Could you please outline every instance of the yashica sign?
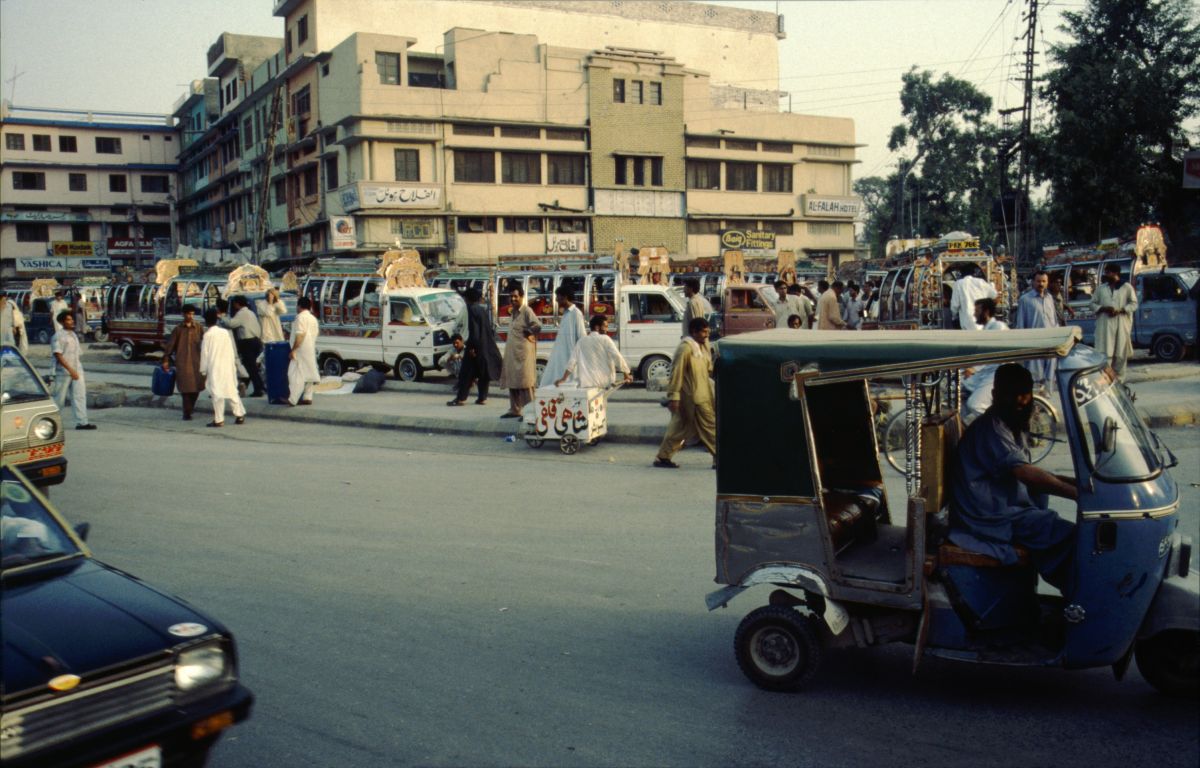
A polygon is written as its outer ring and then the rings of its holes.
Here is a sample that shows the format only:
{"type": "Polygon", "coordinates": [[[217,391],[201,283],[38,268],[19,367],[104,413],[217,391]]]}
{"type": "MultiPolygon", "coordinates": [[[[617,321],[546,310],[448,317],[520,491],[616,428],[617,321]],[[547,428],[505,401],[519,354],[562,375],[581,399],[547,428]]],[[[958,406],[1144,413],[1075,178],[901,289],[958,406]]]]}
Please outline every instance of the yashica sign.
{"type": "Polygon", "coordinates": [[[355,224],[353,217],[339,216],[332,216],[330,220],[330,241],[332,249],[353,249],[357,244],[355,224]]]}
{"type": "Polygon", "coordinates": [[[46,257],[19,257],[15,259],[17,272],[21,274],[28,274],[41,275],[78,273],[82,272],[107,273],[111,272],[111,265],[109,259],[97,258],[77,258],[54,256],[46,257]]]}
{"type": "Polygon", "coordinates": [[[94,244],[89,241],[51,241],[51,254],[54,256],[89,258],[94,256],[94,244]]]}
{"type": "Polygon", "coordinates": [[[343,187],[340,191],[343,210],[347,212],[359,209],[372,208],[441,208],[441,189],[437,187],[423,187],[408,185],[373,182],[371,183],[358,183],[343,187]]]}
{"type": "Polygon", "coordinates": [[[831,196],[803,195],[803,214],[808,217],[826,217],[849,218],[857,217],[862,212],[862,198],[853,196],[831,196]]]}

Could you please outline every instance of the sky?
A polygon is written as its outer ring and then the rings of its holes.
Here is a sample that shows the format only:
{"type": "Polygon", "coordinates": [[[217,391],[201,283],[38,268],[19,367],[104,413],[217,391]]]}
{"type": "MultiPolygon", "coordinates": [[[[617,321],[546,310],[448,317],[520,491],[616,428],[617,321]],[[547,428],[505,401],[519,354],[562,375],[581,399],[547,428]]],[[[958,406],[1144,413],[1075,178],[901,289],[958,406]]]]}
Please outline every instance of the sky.
{"type": "MultiPolygon", "coordinates": [[[[861,148],[854,178],[886,174],[897,160],[885,147],[891,128],[901,121],[899,101],[900,76],[913,66],[970,80],[993,99],[995,108],[1019,106],[1022,99],[1018,77],[1025,43],[1015,39],[1024,31],[1025,0],[728,0],[728,5],[783,13],[787,38],[780,42],[780,89],[790,92],[793,112],[854,118],[861,148]]],[[[282,36],[283,20],[272,16],[273,0],[0,0],[0,96],[16,105],[167,114],[192,80],[205,76],[207,49],[222,32],[282,36]]],[[[1063,38],[1057,30],[1063,9],[1081,10],[1084,0],[1041,0],[1038,51],[1063,38]]]]}

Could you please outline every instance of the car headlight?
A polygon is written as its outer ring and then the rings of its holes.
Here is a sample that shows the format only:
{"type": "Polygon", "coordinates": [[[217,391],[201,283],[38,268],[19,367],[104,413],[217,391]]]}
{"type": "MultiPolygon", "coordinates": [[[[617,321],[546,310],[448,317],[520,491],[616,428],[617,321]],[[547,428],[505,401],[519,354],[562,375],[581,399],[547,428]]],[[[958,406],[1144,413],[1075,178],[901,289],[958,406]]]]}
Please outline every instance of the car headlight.
{"type": "Polygon", "coordinates": [[[47,440],[53,437],[57,431],[57,426],[53,420],[48,418],[43,417],[35,422],[32,427],[32,435],[39,440],[47,440]]]}
{"type": "Polygon", "coordinates": [[[212,684],[226,678],[229,664],[226,652],[219,645],[206,645],[182,651],[178,656],[175,667],[175,679],[178,690],[182,692],[192,691],[212,684]]]}

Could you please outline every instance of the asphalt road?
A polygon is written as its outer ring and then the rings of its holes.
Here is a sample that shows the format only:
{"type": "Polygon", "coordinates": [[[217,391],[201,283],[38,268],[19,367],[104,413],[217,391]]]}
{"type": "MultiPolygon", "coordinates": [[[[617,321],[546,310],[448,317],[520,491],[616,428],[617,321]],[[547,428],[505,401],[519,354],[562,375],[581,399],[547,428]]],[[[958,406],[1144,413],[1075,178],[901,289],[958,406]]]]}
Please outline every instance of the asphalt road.
{"type": "MultiPolygon", "coordinates": [[[[1195,766],[1199,761],[1197,704],[1162,698],[1133,669],[1122,684],[1106,669],[1077,672],[973,666],[929,659],[913,677],[910,646],[831,653],[814,685],[802,694],[768,694],[753,687],[738,670],[731,650],[735,625],[766,596],[751,593],[710,615],[702,599],[713,587],[713,474],[703,451],[684,451],[681,471],[652,469],[652,447],[599,445],[573,456],[490,440],[258,421],[217,430],[178,421],[174,411],[118,409],[95,413],[99,431],[69,435],[69,479],[51,495],[71,520],[92,522],[91,545],[98,556],[192,602],[232,627],[240,644],[242,676],[258,697],[252,719],[228,733],[212,755],[214,766],[713,766],[746,765],[1195,766]]],[[[1181,529],[1200,541],[1200,429],[1161,431],[1182,462],[1175,473],[1186,495],[1181,529]]]]}

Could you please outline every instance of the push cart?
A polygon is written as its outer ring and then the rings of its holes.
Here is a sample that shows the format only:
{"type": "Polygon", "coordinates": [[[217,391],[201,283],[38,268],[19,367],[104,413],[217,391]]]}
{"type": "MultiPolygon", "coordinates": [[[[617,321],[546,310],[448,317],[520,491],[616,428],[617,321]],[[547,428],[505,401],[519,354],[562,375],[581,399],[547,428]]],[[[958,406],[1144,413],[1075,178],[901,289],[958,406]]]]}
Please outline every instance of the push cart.
{"type": "Polygon", "coordinates": [[[565,455],[572,455],[578,452],[581,443],[594,444],[607,433],[607,398],[622,384],[618,383],[606,388],[541,387],[537,389],[531,403],[526,406],[522,437],[530,448],[540,448],[546,440],[558,440],[560,449],[565,455]]]}

